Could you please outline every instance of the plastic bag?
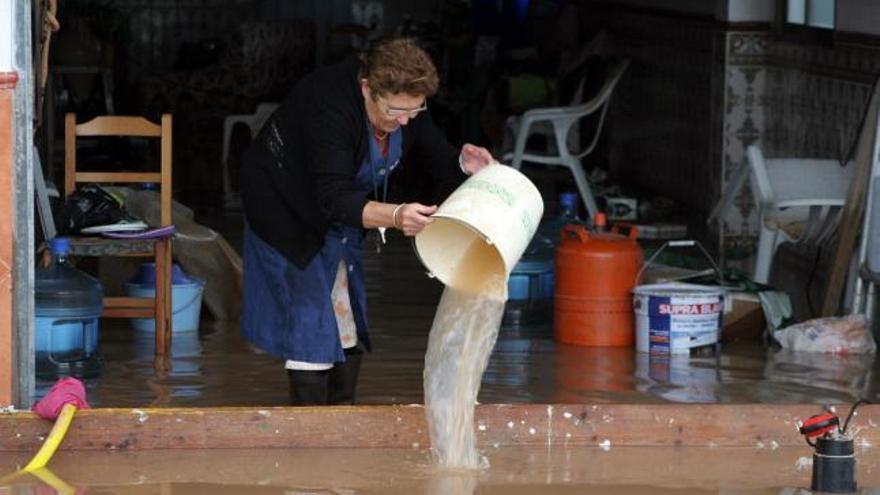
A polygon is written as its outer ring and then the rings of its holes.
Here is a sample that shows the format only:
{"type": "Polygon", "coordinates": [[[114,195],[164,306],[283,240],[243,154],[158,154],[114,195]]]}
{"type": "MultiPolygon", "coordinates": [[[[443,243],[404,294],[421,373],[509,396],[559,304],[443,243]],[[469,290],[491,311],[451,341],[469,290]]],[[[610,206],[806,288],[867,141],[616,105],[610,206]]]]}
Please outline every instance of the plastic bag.
{"type": "Polygon", "coordinates": [[[772,335],[782,347],[796,351],[825,352],[847,354],[860,354],[876,352],[876,344],[870,331],[867,318],[863,315],[851,315],[843,317],[820,318],[793,325],[777,331],[772,335]]]}
{"type": "Polygon", "coordinates": [[[65,200],[62,208],[57,214],[55,221],[58,234],[65,235],[79,232],[83,228],[100,225],[114,224],[127,217],[121,202],[115,197],[99,186],[90,183],[79,188],[65,200]]]}

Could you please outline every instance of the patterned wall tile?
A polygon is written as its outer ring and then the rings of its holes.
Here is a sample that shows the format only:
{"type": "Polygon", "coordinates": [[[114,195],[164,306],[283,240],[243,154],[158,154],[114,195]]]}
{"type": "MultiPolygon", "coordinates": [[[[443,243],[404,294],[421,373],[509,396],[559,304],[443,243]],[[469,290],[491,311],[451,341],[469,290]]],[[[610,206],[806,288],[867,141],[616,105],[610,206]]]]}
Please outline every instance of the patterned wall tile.
{"type": "MultiPolygon", "coordinates": [[[[584,12],[585,32],[606,29],[613,35],[609,54],[631,58],[631,69],[620,85],[611,108],[609,162],[613,178],[640,191],[666,195],[705,219],[734,170],[745,162],[745,147],[754,143],[760,145],[767,156],[843,157],[853,145],[873,80],[880,72],[880,49],[867,45],[839,43],[832,47],[780,41],[769,31],[736,30],[711,20],[613,8],[584,12]]],[[[749,187],[739,192],[719,231],[727,246],[753,249],[757,235],[757,210],[749,187]]]]}
{"type": "MultiPolygon", "coordinates": [[[[725,35],[726,43],[726,61],[723,69],[724,77],[725,98],[723,103],[724,111],[721,170],[719,190],[723,191],[728,182],[738,169],[745,165],[745,150],[750,144],[760,143],[766,124],[767,105],[766,90],[767,71],[765,65],[765,58],[771,39],[766,33],[727,31],[725,35]]],[[[735,247],[751,249],[753,242],[751,225],[754,221],[755,210],[750,189],[744,186],[736,195],[733,204],[736,208],[731,208],[723,218],[722,237],[728,248],[735,247]]],[[[716,199],[721,200],[720,193],[716,199]]]]}
{"type": "MultiPolygon", "coordinates": [[[[728,99],[725,104],[724,177],[729,178],[733,170],[745,162],[744,148],[753,143],[759,145],[766,156],[808,157],[845,159],[854,145],[859,124],[866,108],[871,82],[880,68],[880,51],[867,47],[843,45],[832,48],[787,42],[775,41],[770,33],[730,32],[726,66],[728,99]]],[[[749,188],[736,197],[735,209],[726,216],[722,232],[727,248],[739,245],[752,246],[757,236],[757,212],[749,188]]]]}

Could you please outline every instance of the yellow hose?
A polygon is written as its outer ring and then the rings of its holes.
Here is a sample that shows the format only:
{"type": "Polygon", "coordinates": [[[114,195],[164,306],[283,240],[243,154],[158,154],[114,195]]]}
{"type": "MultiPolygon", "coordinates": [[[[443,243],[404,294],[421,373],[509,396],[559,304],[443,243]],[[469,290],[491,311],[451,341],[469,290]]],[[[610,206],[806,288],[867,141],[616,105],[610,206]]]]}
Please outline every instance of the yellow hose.
{"type": "Polygon", "coordinates": [[[23,469],[26,473],[46,466],[58,448],[65,437],[77,409],[75,405],[69,403],[64,405],[52,429],[40,449],[31,460],[23,469]]]}
{"type": "Polygon", "coordinates": [[[0,478],[0,485],[7,483],[12,480],[25,473],[33,472],[47,465],[65,437],[69,427],[77,410],[76,406],[72,404],[65,404],[62,409],[51,430],[40,449],[23,469],[0,478]]]}

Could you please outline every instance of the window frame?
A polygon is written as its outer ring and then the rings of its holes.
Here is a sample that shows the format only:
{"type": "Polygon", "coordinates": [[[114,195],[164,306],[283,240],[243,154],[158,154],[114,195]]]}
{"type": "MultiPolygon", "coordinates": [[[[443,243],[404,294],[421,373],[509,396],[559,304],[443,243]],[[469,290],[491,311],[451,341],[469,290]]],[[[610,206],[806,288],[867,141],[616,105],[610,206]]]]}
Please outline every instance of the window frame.
{"type": "Polygon", "coordinates": [[[824,45],[829,46],[833,45],[838,31],[837,22],[839,11],[839,0],[834,0],[833,26],[829,28],[805,24],[791,23],[787,21],[788,15],[788,5],[791,0],[776,0],[776,6],[774,18],[774,32],[778,40],[809,44],[824,45]]]}

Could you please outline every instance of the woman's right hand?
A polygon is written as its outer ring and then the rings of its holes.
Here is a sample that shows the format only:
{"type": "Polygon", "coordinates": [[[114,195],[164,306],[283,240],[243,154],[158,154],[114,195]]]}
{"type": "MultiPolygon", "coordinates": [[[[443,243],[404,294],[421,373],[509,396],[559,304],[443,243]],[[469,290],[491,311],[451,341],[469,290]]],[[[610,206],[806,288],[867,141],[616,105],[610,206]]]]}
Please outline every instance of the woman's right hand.
{"type": "Polygon", "coordinates": [[[394,226],[400,230],[407,236],[414,236],[418,233],[434,220],[430,217],[437,211],[437,206],[428,206],[418,203],[406,203],[401,206],[393,220],[394,226]]]}

